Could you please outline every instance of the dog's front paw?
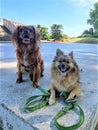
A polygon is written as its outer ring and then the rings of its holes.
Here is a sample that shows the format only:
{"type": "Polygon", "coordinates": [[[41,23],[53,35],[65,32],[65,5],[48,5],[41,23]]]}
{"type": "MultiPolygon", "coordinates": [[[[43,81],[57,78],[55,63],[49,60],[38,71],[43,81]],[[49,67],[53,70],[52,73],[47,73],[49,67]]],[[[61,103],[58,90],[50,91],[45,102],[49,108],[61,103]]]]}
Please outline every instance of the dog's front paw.
{"type": "Polygon", "coordinates": [[[22,78],[17,78],[16,83],[20,83],[24,81],[23,80],[22,78]]]}
{"type": "Polygon", "coordinates": [[[33,82],[33,87],[38,87],[39,85],[39,83],[37,82],[33,82]]]}
{"type": "Polygon", "coordinates": [[[45,74],[41,73],[41,77],[45,76],[43,75],[45,74]]]}
{"type": "Polygon", "coordinates": [[[51,105],[55,104],[56,100],[54,98],[50,98],[49,101],[49,105],[51,105]]]}

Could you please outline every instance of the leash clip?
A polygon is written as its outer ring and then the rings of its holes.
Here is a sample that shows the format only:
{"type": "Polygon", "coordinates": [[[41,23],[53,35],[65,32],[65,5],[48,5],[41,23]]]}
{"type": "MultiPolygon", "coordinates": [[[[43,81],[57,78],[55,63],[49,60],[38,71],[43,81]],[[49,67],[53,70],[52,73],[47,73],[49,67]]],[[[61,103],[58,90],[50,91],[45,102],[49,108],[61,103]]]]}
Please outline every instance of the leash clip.
{"type": "Polygon", "coordinates": [[[69,103],[67,106],[63,107],[61,111],[63,111],[65,113],[70,110],[74,108],[74,104],[73,103],[69,103]]]}
{"type": "Polygon", "coordinates": [[[62,111],[66,113],[68,110],[73,109],[77,100],[77,98],[73,98],[75,99],[70,99],[65,101],[65,102],[67,105],[67,106],[62,108],[62,111]]]}
{"type": "Polygon", "coordinates": [[[72,104],[73,102],[73,105],[76,101],[77,103],[77,98],[73,98],[73,99],[66,100],[65,103],[68,104],[72,104]]]}

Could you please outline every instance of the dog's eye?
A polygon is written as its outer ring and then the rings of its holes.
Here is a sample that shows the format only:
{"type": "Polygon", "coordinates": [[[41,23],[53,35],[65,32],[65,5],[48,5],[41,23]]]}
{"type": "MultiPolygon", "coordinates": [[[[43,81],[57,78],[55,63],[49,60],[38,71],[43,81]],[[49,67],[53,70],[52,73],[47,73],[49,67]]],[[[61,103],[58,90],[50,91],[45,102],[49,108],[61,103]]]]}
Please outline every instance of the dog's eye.
{"type": "Polygon", "coordinates": [[[32,29],[29,30],[32,34],[33,30],[32,29]]]}
{"type": "Polygon", "coordinates": [[[67,63],[69,64],[69,61],[67,59],[66,62],[67,63]]]}

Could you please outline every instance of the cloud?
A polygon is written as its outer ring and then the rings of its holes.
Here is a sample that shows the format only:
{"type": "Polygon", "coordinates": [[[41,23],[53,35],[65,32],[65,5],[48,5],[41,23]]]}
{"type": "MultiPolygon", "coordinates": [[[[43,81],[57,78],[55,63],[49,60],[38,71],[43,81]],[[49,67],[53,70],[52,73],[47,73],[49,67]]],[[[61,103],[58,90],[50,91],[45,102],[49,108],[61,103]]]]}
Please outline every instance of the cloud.
{"type": "Polygon", "coordinates": [[[89,5],[94,4],[96,2],[98,2],[98,0],[70,0],[72,3],[79,7],[85,7],[89,5]]]}
{"type": "Polygon", "coordinates": [[[98,0],[94,0],[94,4],[96,2],[98,2],[98,0]]]}

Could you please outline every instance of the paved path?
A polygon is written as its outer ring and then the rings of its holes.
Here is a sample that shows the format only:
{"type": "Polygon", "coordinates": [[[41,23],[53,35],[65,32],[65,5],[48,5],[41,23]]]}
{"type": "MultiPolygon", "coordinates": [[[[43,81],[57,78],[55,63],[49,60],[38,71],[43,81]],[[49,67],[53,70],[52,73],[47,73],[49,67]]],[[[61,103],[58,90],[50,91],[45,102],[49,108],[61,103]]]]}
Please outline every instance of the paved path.
{"type": "MultiPolygon", "coordinates": [[[[54,125],[54,117],[57,113],[65,104],[61,102],[61,101],[54,105],[53,106],[45,107],[32,113],[26,113],[24,110],[23,105],[24,105],[27,98],[31,96],[36,94],[40,94],[40,92],[36,89],[32,87],[32,83],[28,77],[24,76],[24,82],[20,84],[16,84],[15,81],[17,76],[16,71],[16,63],[15,52],[14,48],[12,44],[8,44],[4,43],[6,44],[0,44],[0,97],[0,119],[3,120],[3,124],[4,130],[34,130],[57,130],[55,126],[54,125]]],[[[95,125],[98,120],[98,82],[97,84],[98,79],[97,75],[98,71],[98,67],[97,63],[98,59],[97,54],[98,45],[94,44],[93,45],[89,44],[56,44],[43,43],[42,46],[42,53],[45,64],[45,71],[44,75],[46,75],[41,79],[40,83],[44,88],[49,89],[49,85],[51,77],[50,73],[50,69],[53,58],[55,55],[56,49],[59,48],[63,50],[66,54],[73,50],[74,52],[74,56],[79,66],[81,71],[80,74],[80,79],[82,86],[82,92],[81,96],[78,101],[78,102],[84,111],[85,115],[85,121],[83,125],[78,129],[81,130],[94,130],[95,125]]],[[[67,116],[62,118],[61,117],[60,122],[66,125],[69,125],[75,123],[78,119],[77,110],[73,111],[75,112],[71,111],[67,116]]]]}

